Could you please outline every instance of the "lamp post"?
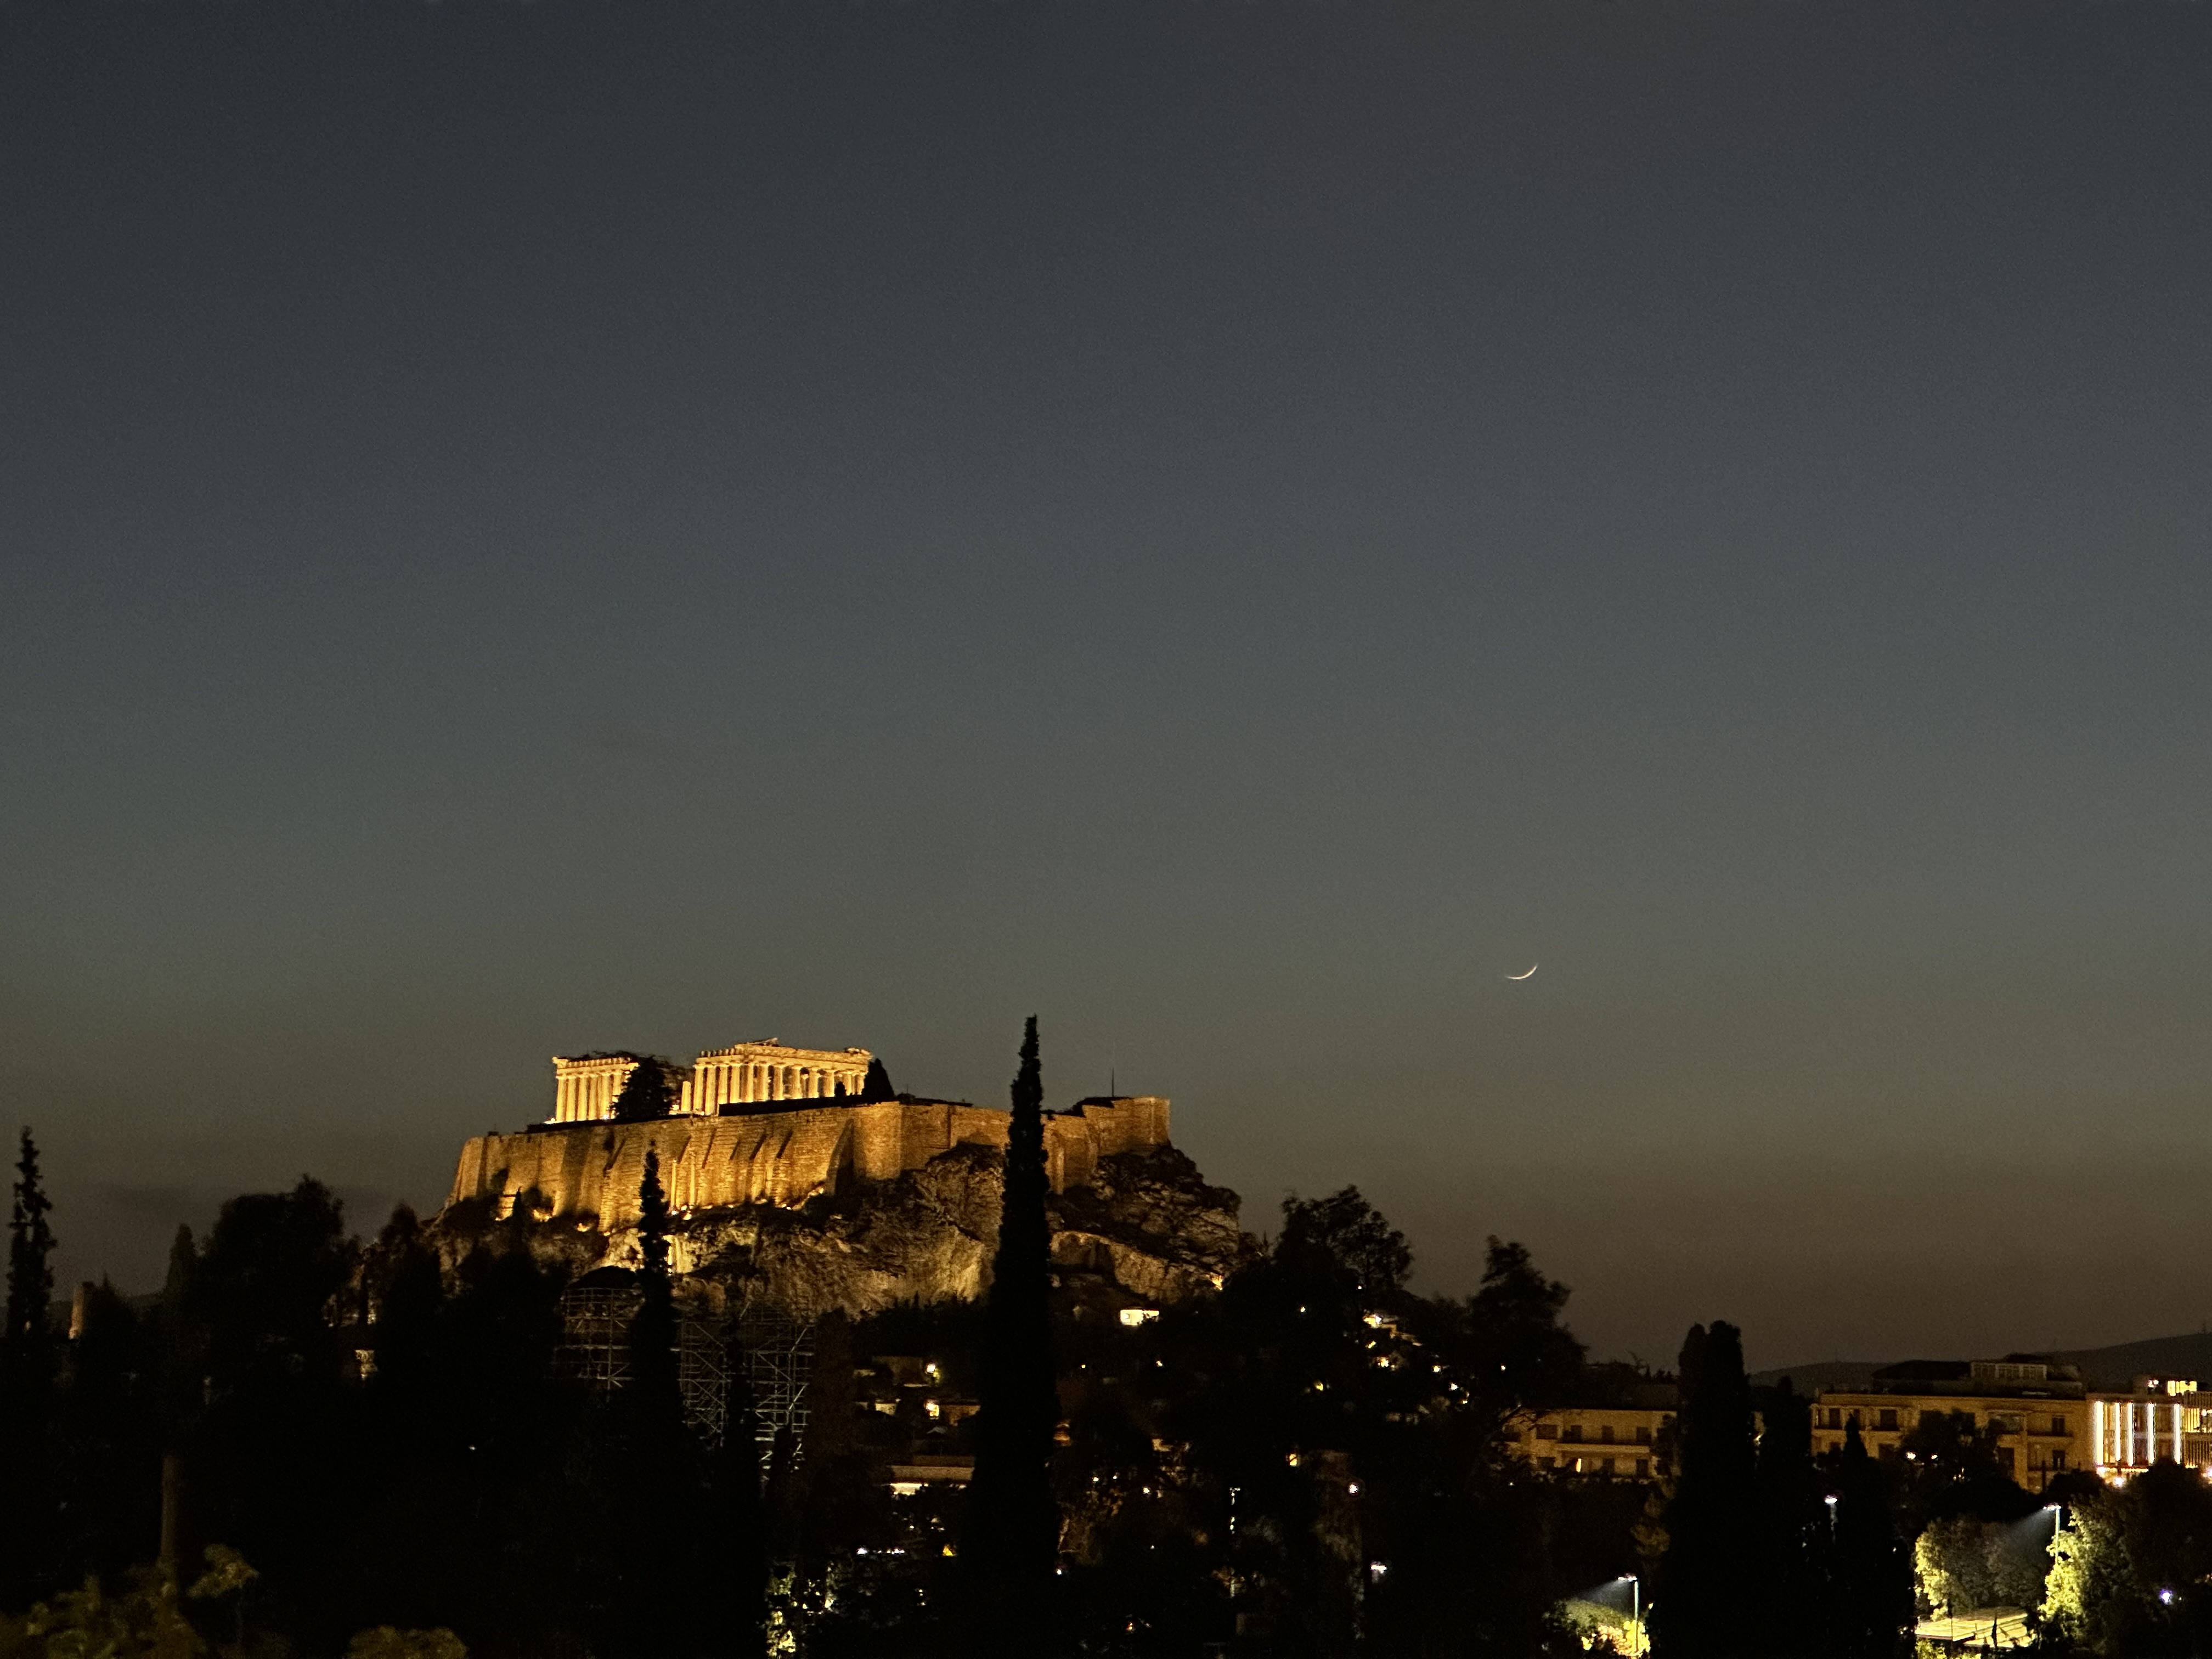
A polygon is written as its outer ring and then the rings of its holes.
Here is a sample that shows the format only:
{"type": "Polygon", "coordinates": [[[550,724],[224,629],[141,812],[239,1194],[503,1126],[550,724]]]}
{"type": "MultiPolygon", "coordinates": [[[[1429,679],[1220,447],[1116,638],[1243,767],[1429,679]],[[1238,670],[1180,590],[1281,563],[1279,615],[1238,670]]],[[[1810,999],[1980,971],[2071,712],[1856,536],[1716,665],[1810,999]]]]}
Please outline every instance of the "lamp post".
{"type": "Polygon", "coordinates": [[[1638,1574],[1625,1575],[1632,1588],[1632,1627],[1636,1651],[1639,1654],[1649,1650],[1641,1624],[1640,1606],[1640,1578],[1638,1574]]]}

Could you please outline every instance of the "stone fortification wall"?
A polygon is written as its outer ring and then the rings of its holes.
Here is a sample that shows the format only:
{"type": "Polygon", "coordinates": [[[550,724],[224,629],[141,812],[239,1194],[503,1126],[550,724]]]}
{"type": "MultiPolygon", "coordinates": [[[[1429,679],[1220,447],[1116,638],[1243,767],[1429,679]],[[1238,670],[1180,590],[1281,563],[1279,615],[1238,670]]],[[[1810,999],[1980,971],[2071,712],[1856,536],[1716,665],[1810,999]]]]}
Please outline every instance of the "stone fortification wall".
{"type": "MultiPolygon", "coordinates": [[[[554,1216],[592,1217],[609,1234],[634,1226],[647,1151],[658,1152],[664,1189],[677,1212],[763,1205],[789,1207],[917,1170],[957,1145],[1003,1149],[1008,1141],[1008,1114],[962,1103],[903,1099],[712,1117],[676,1116],[640,1123],[580,1122],[541,1126],[524,1133],[481,1135],[465,1145],[448,1203],[489,1200],[503,1218],[523,1194],[535,1190],[554,1216]]],[[[1103,1158],[1167,1146],[1169,1103],[1158,1097],[1087,1101],[1046,1123],[1048,1173],[1055,1194],[1090,1186],[1103,1158]]]]}

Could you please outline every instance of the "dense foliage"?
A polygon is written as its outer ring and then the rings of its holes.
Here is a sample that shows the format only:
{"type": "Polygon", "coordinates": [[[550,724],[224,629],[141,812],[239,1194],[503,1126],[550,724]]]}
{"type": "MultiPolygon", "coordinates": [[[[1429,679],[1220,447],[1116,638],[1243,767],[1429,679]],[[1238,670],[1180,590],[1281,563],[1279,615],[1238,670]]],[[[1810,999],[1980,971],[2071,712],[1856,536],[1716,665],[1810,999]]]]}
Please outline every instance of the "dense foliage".
{"type": "Polygon", "coordinates": [[[2076,1476],[2065,1523],[2012,1483],[1972,1422],[1925,1419],[1897,1459],[1871,1459],[1853,1425],[1840,1451],[1814,1459],[1807,1401],[1746,1381],[1739,1333],[1723,1322],[1692,1329],[1675,1377],[1589,1364],[1562,1321],[1568,1294],[1516,1244],[1492,1238],[1480,1290],[1460,1299],[1414,1294],[1407,1241],[1354,1189],[1285,1202],[1279,1226],[1207,1296],[1146,1314],[1053,1269],[1045,1222],[1042,1077],[1032,1029],[1024,1044],[994,1297],[817,1322],[805,1425],[761,1457],[739,1354],[722,1347],[728,1434],[706,1432],[683,1376],[702,1328],[680,1296],[657,1157],[647,1159],[619,1387],[587,1387],[563,1335],[568,1281],[528,1203],[511,1219],[435,1237],[403,1207],[364,1245],[319,1182],[232,1200],[203,1242],[180,1232],[162,1292],[133,1302],[101,1285],[81,1293],[67,1338],[51,1316],[52,1230],[28,1138],[17,1164],[0,1395],[9,1538],[0,1655],[256,1655],[689,1659],[774,1652],[831,1659],[976,1654],[1452,1659],[1638,1647],[1636,1607],[1661,1658],[1872,1659],[1908,1652],[1915,1610],[2034,1606],[2046,1650],[2103,1655],[2196,1652],[2212,1632],[2212,1496],[2196,1477],[2164,1465],[2117,1492],[2076,1476]],[[1557,1407],[1604,1404],[1680,1382],[1680,1412],[1651,1449],[1654,1484],[1577,1477],[1531,1461],[1518,1437],[1557,1407]],[[926,1476],[975,1460],[974,1487],[926,1476]]]}

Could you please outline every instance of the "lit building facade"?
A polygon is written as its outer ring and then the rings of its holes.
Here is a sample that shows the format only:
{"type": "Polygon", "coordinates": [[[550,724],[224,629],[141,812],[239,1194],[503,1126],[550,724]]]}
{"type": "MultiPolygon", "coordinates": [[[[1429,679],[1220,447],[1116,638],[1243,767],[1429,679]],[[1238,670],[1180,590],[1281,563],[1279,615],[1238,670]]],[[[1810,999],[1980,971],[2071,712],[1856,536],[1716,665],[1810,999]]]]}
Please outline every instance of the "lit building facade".
{"type": "Polygon", "coordinates": [[[2088,1457],[2098,1476],[2120,1484],[2164,1458],[2212,1478],[2212,1396],[2200,1392],[2197,1379],[2169,1376],[2142,1376],[2130,1393],[2094,1394],[2088,1397],[2088,1457]]]}
{"type": "Polygon", "coordinates": [[[1976,1428],[1996,1430],[1995,1450],[2001,1470],[2030,1491],[2039,1491],[2067,1470],[2088,1467],[2092,1437],[2092,1402],[2073,1369],[2028,1356],[2013,1356],[2002,1360],[1905,1362],[1878,1371],[1863,1389],[1823,1389],[1814,1398],[1813,1443],[1815,1454],[1839,1449],[1855,1420],[1869,1454],[1881,1460],[1903,1457],[1907,1437],[1925,1422],[1959,1414],[1970,1418],[1976,1428]]]}
{"type": "Polygon", "coordinates": [[[1638,1391],[1643,1397],[1634,1405],[1561,1407],[1524,1415],[1515,1422],[1508,1449],[1537,1469],[1561,1475],[1650,1480],[1662,1476],[1678,1407],[1678,1394],[1673,1384],[1651,1384],[1638,1391]]]}

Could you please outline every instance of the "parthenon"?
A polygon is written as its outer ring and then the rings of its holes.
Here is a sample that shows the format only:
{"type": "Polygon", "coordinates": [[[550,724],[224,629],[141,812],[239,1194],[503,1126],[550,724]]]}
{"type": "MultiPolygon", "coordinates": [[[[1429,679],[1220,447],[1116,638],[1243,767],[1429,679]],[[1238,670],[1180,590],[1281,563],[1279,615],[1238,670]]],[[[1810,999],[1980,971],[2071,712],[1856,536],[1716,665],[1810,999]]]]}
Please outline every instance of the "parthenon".
{"type": "MultiPolygon", "coordinates": [[[[957,1146],[1005,1146],[1010,1121],[1005,1111],[910,1096],[866,1099],[872,1051],[802,1049],[768,1039],[702,1052],[683,1078],[669,1117],[626,1124],[612,1121],[615,1099],[637,1065],[665,1063],[629,1052],[556,1056],[554,1114],[518,1135],[479,1136],[465,1146],[450,1201],[491,1198],[503,1217],[526,1193],[562,1213],[589,1212],[613,1225],[632,1224],[646,1151],[659,1151],[665,1189],[677,1211],[758,1203],[795,1206],[812,1196],[893,1178],[957,1146]]],[[[1168,1145],[1169,1102],[1153,1096],[1089,1099],[1047,1118],[1047,1176],[1055,1192],[1089,1182],[1102,1157],[1168,1145]]]]}
{"type": "MultiPolygon", "coordinates": [[[[727,1105],[860,1096],[873,1055],[865,1048],[826,1051],[783,1046],[774,1037],[702,1053],[680,1083],[675,1110],[680,1115],[713,1116],[727,1105]]],[[[611,1119],[615,1099],[641,1058],[623,1053],[554,1057],[555,1108],[550,1121],[562,1123],[611,1119]]]]}
{"type": "MultiPolygon", "coordinates": [[[[633,1050],[555,1056],[552,1115],[517,1132],[480,1134],[463,1146],[445,1210],[457,1248],[484,1225],[521,1219],[538,1247],[621,1265],[633,1260],[649,1159],[676,1226],[672,1248],[678,1273],[724,1273],[742,1258],[749,1296],[811,1314],[832,1304],[858,1312],[908,1297],[980,1295],[998,1216],[999,1156],[1008,1145],[1012,1121],[1006,1109],[893,1091],[871,1050],[801,1048],[769,1039],[703,1050],[688,1065],[633,1050]],[[673,1086],[644,1115],[615,1118],[622,1088],[640,1066],[658,1066],[673,1086]]],[[[1234,1196],[1209,1187],[1170,1142],[1170,1102],[1158,1096],[1087,1097],[1045,1115],[1044,1174],[1051,1193],[1071,1201],[1054,1237],[1055,1262],[1101,1273],[1149,1306],[1213,1283],[1241,1246],[1234,1196]]]]}

